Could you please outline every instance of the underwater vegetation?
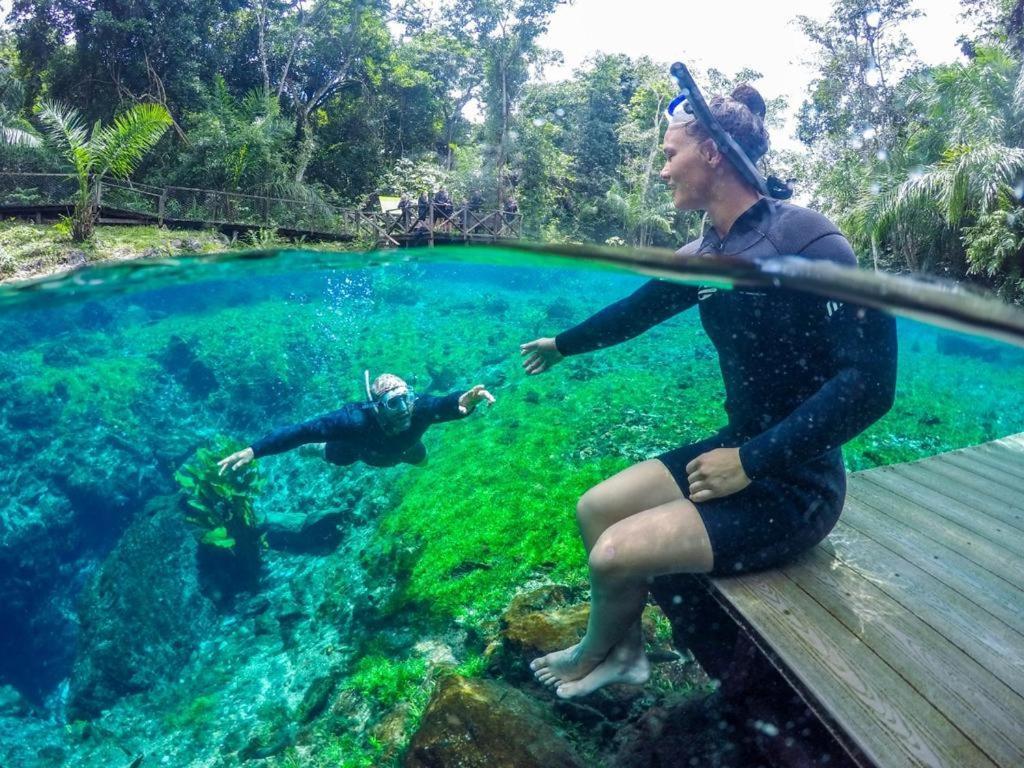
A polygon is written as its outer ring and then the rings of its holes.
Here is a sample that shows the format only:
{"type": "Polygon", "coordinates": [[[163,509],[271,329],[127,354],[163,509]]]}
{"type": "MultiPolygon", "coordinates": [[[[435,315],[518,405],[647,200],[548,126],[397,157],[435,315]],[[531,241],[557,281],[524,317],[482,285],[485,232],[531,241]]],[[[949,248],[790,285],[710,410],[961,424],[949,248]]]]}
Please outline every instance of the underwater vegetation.
{"type": "MultiPolygon", "coordinates": [[[[585,624],[586,563],[573,519],[576,501],[587,488],[630,464],[716,430],[725,419],[715,353],[693,315],[681,315],[618,349],[567,360],[545,377],[526,378],[519,367],[518,343],[563,329],[638,286],[640,278],[612,273],[440,263],[369,265],[349,257],[332,267],[263,274],[254,262],[197,274],[187,285],[137,286],[117,296],[0,311],[0,425],[11,438],[0,444],[0,477],[7,492],[0,514],[0,692],[0,766],[117,766],[145,754],[143,765],[376,766],[407,764],[433,749],[416,735],[440,727],[434,700],[508,702],[505,721],[568,742],[581,765],[613,764],[618,744],[588,741],[587,733],[640,729],[645,705],[706,691],[707,682],[686,658],[659,665],[659,676],[638,699],[606,700],[586,726],[535,712],[516,660],[529,651],[574,635],[585,624]],[[316,445],[260,460],[238,473],[219,475],[215,461],[276,427],[315,416],[361,398],[362,371],[403,374],[417,391],[439,393],[483,382],[497,398],[495,405],[423,436],[429,458],[424,466],[381,469],[329,466],[316,445]]],[[[893,411],[845,448],[850,470],[910,460],[1024,430],[1021,350],[901,320],[899,390],[893,411]]],[[[655,616],[649,636],[652,649],[668,642],[655,616]]]]}
{"type": "Polygon", "coordinates": [[[261,555],[266,546],[265,535],[259,530],[254,502],[263,487],[257,466],[250,464],[235,472],[222,473],[217,464],[218,460],[244,446],[223,435],[213,440],[212,447],[200,447],[193,458],[174,474],[174,478],[182,492],[186,520],[198,529],[200,567],[211,580],[219,581],[221,592],[230,592],[256,585],[261,564],[261,555]]]}

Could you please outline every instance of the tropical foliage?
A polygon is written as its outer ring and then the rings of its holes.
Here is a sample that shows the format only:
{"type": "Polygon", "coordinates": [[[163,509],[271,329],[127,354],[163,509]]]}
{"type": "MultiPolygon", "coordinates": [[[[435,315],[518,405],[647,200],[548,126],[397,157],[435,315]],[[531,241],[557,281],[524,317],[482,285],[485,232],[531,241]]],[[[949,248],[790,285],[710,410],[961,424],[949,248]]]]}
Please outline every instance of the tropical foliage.
{"type": "Polygon", "coordinates": [[[170,113],[161,105],[145,103],[133,106],[115,117],[111,124],[104,126],[98,121],[91,130],[87,128],[78,111],[59,103],[41,101],[37,108],[38,116],[47,130],[47,141],[62,154],[74,169],[74,178],[77,184],[71,232],[73,241],[80,242],[91,238],[98,212],[97,183],[108,175],[125,180],[131,175],[146,152],[155,145],[171,122],[170,113]]]}

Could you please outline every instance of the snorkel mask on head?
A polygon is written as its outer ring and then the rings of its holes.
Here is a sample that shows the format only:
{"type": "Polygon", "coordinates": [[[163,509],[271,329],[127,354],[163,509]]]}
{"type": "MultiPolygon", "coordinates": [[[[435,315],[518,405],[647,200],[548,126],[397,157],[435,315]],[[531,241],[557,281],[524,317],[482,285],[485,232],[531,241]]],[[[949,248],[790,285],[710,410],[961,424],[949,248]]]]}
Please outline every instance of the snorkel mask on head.
{"type": "MultiPolygon", "coordinates": [[[[792,190],[786,183],[774,176],[765,179],[741,147],[716,119],[704,99],[691,74],[685,65],[678,61],[670,67],[670,73],[680,87],[680,93],[669,105],[667,111],[670,117],[675,116],[676,110],[681,108],[710,133],[718,149],[730,162],[745,180],[749,183],[762,195],[778,199],[788,199],[792,194],[792,190]]],[[[691,121],[681,120],[683,124],[691,121]]]]}

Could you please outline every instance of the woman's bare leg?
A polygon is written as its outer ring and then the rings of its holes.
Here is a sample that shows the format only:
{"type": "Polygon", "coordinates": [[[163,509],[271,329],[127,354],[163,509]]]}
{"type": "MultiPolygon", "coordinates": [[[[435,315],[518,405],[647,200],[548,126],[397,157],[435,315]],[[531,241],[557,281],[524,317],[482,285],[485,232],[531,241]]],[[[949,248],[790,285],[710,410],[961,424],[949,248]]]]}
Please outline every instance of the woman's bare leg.
{"type": "Polygon", "coordinates": [[[630,516],[606,528],[593,545],[589,559],[592,594],[591,610],[586,634],[580,644],[535,660],[531,665],[541,683],[556,686],[561,697],[578,696],[613,682],[643,682],[649,672],[637,625],[646,602],[649,580],[655,576],[681,572],[698,573],[710,571],[713,566],[713,552],[702,520],[691,501],[680,498],[630,516]]]}
{"type": "Polygon", "coordinates": [[[610,526],[638,513],[684,497],[675,480],[661,461],[655,459],[645,461],[629,467],[598,484],[586,492],[577,503],[577,520],[588,556],[600,535],[610,526]]]}

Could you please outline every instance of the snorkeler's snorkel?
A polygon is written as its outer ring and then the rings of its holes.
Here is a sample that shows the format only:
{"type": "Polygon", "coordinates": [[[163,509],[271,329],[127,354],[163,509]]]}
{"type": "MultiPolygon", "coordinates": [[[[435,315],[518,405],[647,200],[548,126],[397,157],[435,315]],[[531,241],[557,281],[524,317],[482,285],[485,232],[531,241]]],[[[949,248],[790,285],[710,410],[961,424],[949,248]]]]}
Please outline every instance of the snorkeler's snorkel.
{"type": "Polygon", "coordinates": [[[670,73],[680,87],[680,93],[669,105],[667,110],[670,117],[680,105],[697,120],[708,131],[719,150],[731,163],[746,181],[750,184],[762,195],[778,199],[788,199],[792,194],[792,189],[781,180],[773,176],[765,179],[747,155],[734,139],[714,117],[687,67],[682,62],[675,62],[670,69],[670,73]]]}

